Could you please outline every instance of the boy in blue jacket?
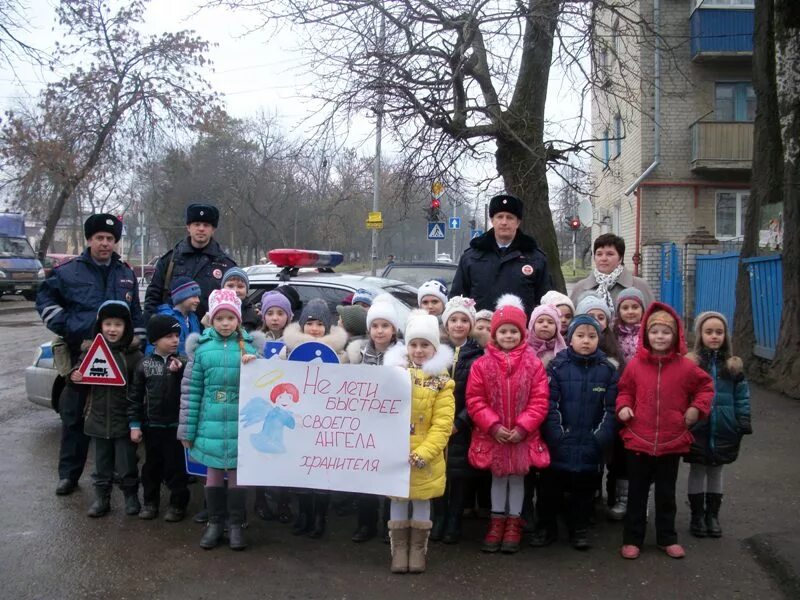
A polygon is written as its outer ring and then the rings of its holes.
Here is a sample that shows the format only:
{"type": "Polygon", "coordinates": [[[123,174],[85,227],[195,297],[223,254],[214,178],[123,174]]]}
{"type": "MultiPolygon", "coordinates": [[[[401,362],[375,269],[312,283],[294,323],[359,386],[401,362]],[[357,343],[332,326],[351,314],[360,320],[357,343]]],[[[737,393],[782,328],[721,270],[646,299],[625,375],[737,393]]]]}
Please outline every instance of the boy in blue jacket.
{"type": "Polygon", "coordinates": [[[595,482],[604,462],[604,453],[612,446],[617,430],[615,415],[618,375],[616,367],[598,347],[600,336],[600,325],[592,316],[579,314],[570,324],[567,333],[568,348],[560,352],[551,362],[547,369],[551,393],[547,419],[540,430],[551,452],[551,466],[541,474],[540,523],[530,545],[544,547],[557,539],[557,515],[564,492],[569,492],[568,510],[571,545],[576,549],[583,550],[589,549],[588,528],[593,505],[595,482]]]}
{"type": "MultiPolygon", "coordinates": [[[[156,314],[170,316],[176,319],[180,325],[180,334],[177,354],[186,356],[185,344],[188,337],[193,333],[202,333],[202,327],[196,313],[201,301],[201,289],[198,283],[188,277],[182,276],[173,279],[171,285],[170,303],[161,304],[157,308],[156,314]]],[[[149,341],[145,354],[149,357],[153,352],[153,344],[149,341]]]]}

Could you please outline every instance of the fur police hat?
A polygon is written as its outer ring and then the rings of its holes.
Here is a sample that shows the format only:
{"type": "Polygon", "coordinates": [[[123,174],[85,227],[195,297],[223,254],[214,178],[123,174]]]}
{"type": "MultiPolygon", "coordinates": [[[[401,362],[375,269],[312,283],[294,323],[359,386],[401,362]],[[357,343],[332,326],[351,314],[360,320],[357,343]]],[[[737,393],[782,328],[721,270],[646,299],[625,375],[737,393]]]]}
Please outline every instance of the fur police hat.
{"type": "Polygon", "coordinates": [[[218,227],[219,217],[219,210],[214,206],[209,204],[193,203],[186,207],[186,224],[188,225],[195,222],[202,222],[210,224],[214,228],[218,227]]]}
{"type": "Polygon", "coordinates": [[[507,212],[512,214],[522,220],[524,208],[522,201],[515,196],[504,194],[503,194],[492,197],[489,203],[489,215],[491,219],[496,214],[502,212],[507,212]]]}
{"type": "Polygon", "coordinates": [[[104,213],[89,215],[84,224],[85,239],[89,239],[98,232],[106,232],[111,234],[115,237],[115,242],[118,242],[122,233],[122,221],[114,215],[104,213]]]}

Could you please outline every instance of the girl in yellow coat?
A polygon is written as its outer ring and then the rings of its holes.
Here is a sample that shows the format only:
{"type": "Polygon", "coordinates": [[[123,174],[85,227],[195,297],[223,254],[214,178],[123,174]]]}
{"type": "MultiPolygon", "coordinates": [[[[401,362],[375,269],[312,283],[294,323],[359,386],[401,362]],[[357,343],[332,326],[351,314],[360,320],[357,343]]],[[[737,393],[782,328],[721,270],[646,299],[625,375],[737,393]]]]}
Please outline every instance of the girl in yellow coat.
{"type": "Polygon", "coordinates": [[[398,344],[387,352],[384,359],[384,365],[406,367],[412,379],[412,401],[410,431],[410,449],[411,479],[408,499],[391,499],[389,526],[392,556],[392,573],[424,572],[429,533],[432,526],[430,500],[444,495],[446,478],[445,449],[452,431],[455,410],[454,384],[447,371],[453,360],[453,352],[448,346],[440,345],[439,319],[422,311],[412,311],[406,324],[405,335],[407,346],[398,344]]]}

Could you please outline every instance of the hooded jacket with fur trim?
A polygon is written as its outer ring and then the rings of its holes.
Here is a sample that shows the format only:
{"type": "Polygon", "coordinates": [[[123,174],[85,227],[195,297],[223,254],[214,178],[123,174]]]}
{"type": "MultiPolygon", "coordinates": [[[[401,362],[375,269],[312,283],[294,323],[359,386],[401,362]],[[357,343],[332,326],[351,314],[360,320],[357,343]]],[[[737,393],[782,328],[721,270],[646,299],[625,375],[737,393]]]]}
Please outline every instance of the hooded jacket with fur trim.
{"type": "Polygon", "coordinates": [[[283,341],[286,346],[281,352],[280,358],[285,358],[298,346],[303,343],[310,342],[315,342],[327,345],[335,351],[341,363],[344,364],[348,363],[348,357],[345,351],[348,340],[347,332],[341,327],[334,325],[327,334],[319,338],[303,333],[299,323],[294,321],[285,328],[283,336],[283,341]]]}
{"type": "Polygon", "coordinates": [[[408,369],[412,382],[412,398],[410,432],[410,452],[415,453],[427,464],[422,468],[411,467],[409,499],[416,500],[424,500],[440,497],[445,493],[446,474],[445,457],[444,452],[451,434],[455,412],[454,383],[447,372],[453,361],[453,350],[448,346],[442,345],[433,357],[419,368],[410,363],[406,346],[399,342],[387,351],[384,357],[384,366],[398,366],[408,369]]]}
{"type": "Polygon", "coordinates": [[[665,355],[653,354],[646,330],[641,331],[637,353],[624,370],[618,386],[616,414],[626,407],[630,408],[634,415],[623,427],[621,434],[625,448],[629,450],[655,456],[671,454],[684,454],[688,452],[693,438],[685,422],[685,412],[690,407],[694,407],[700,412],[700,420],[708,417],[714,393],[713,382],[710,376],[685,356],[686,346],[681,319],[669,305],[654,301],[648,308],[641,322],[646,323],[653,312],[661,310],[666,311],[676,320],[678,338],[671,351],[665,355]]]}

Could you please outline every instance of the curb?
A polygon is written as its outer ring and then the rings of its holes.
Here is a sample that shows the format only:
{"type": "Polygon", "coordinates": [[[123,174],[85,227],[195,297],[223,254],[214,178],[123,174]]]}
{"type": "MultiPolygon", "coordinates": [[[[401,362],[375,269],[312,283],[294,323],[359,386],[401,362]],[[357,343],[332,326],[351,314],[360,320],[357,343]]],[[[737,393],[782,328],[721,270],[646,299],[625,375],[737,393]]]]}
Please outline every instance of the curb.
{"type": "Polygon", "coordinates": [[[0,305],[0,316],[10,314],[14,314],[26,312],[31,311],[35,313],[35,305],[32,303],[27,303],[27,302],[22,305],[15,305],[18,304],[23,304],[21,303],[17,303],[4,305],[0,305]]]}
{"type": "Polygon", "coordinates": [[[743,540],[744,546],[753,554],[756,560],[775,581],[778,586],[787,598],[800,598],[800,558],[798,541],[796,535],[762,533],[743,540]]]}

